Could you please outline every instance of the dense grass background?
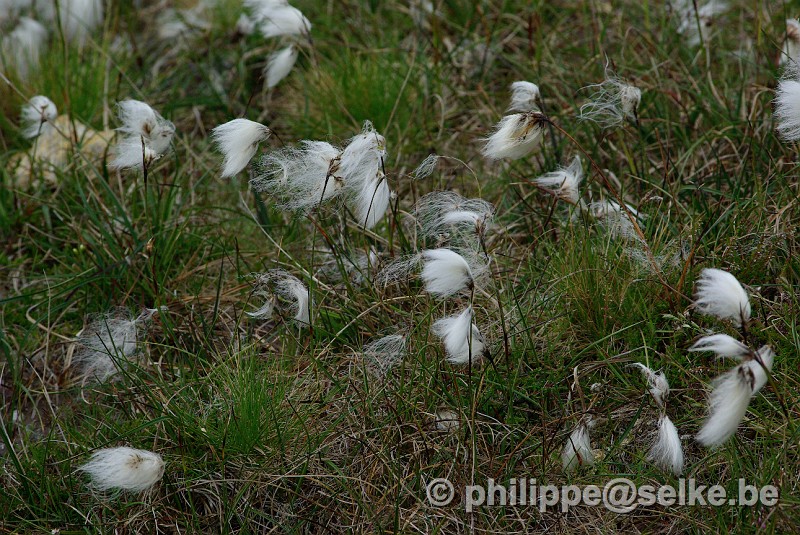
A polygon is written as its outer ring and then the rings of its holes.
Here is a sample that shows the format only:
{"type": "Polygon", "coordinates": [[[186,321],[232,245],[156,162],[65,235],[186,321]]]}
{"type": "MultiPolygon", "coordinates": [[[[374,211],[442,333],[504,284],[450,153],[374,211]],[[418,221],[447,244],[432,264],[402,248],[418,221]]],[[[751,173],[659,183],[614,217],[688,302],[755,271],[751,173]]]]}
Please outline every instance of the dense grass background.
{"type": "MultiPolygon", "coordinates": [[[[0,392],[2,396],[0,529],[12,532],[203,532],[212,533],[385,531],[576,532],[793,532],[800,521],[798,399],[800,244],[796,146],[781,144],[775,135],[771,105],[785,18],[800,11],[800,5],[736,0],[703,46],[688,47],[661,1],[435,1],[438,15],[417,25],[406,2],[295,1],[313,23],[312,39],[291,75],[273,91],[264,90],[261,69],[277,43],[235,34],[240,2],[222,0],[210,10],[211,28],[177,41],[163,42],[155,35],[162,7],[111,2],[103,31],[82,51],[56,40],[37,74],[0,89],[2,161],[29,147],[15,125],[23,97],[47,94],[61,110],[95,128],[114,127],[113,104],[127,96],[147,101],[177,125],[173,152],[143,176],[74,163],[59,173],[57,184],[15,190],[6,168],[0,193],[0,392]],[[496,362],[469,371],[448,365],[429,325],[459,304],[432,300],[415,282],[384,290],[365,283],[338,282],[319,273],[326,244],[347,258],[374,246],[386,260],[422,248],[408,216],[418,196],[445,188],[492,201],[498,209],[486,246],[497,260],[486,294],[477,296],[477,320],[490,340],[496,362]],[[209,146],[209,129],[238,115],[266,123],[275,132],[264,151],[305,138],[344,141],[368,118],[388,140],[387,171],[399,201],[374,232],[365,232],[331,209],[307,218],[288,215],[248,190],[244,176],[227,182],[218,178],[219,155],[209,146]],[[460,505],[433,509],[425,499],[425,484],[432,477],[448,477],[456,485],[531,476],[548,483],[602,484],[616,476],[659,485],[676,481],[645,463],[648,424],[656,412],[640,376],[625,366],[636,360],[664,370],[673,388],[667,411],[685,438],[686,477],[736,490],[738,478],[781,488],[780,504],[773,508],[654,507],[619,516],[597,507],[539,513],[533,508],[484,508],[469,516],[460,505]],[[619,241],[534,188],[529,181],[580,153],[574,143],[556,131],[539,154],[508,164],[489,164],[480,157],[480,140],[503,115],[514,79],[539,83],[547,113],[601,166],[618,177],[625,199],[647,215],[645,231],[652,250],[668,259],[663,275],[683,296],[668,291],[619,241]],[[737,435],[717,451],[704,450],[691,439],[705,416],[705,387],[729,365],[685,350],[697,335],[729,328],[689,310],[693,282],[703,266],[728,269],[750,288],[755,318],[754,344],[769,343],[775,350],[774,383],[755,398],[737,435]],[[71,364],[77,334],[94,315],[116,308],[168,307],[147,329],[141,362],[113,384],[81,384],[71,364]],[[164,481],[148,496],[96,497],[76,469],[94,449],[119,444],[158,451],[168,463],[164,481]],[[316,319],[310,332],[279,320],[266,323],[249,319],[250,273],[282,265],[313,285],[316,319]],[[602,80],[606,61],[644,91],[639,124],[606,133],[574,116],[591,91],[580,89],[602,80]],[[591,468],[564,475],[559,457],[565,438],[586,409],[601,419],[592,437],[601,459],[591,468]],[[409,355],[381,383],[366,373],[359,352],[370,339],[400,330],[408,334],[409,355]],[[431,151],[448,157],[430,178],[414,183],[408,175],[431,151]],[[436,431],[434,413],[455,410],[461,426],[453,433],[436,431]]],[[[594,172],[584,185],[585,200],[606,196],[594,172]]]]}

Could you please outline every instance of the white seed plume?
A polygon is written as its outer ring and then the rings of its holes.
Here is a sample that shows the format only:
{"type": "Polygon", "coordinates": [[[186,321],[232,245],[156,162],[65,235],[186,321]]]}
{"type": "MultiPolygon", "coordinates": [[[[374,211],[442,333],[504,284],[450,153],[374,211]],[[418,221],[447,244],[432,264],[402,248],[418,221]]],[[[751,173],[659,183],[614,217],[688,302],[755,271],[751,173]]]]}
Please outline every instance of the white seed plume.
{"type": "Polygon", "coordinates": [[[285,308],[288,314],[298,323],[302,325],[310,325],[309,309],[310,303],[310,294],[308,288],[295,276],[282,269],[274,269],[265,273],[256,275],[256,287],[254,295],[266,298],[265,304],[257,310],[246,313],[251,317],[258,319],[270,319],[277,303],[280,308],[285,308]]]}
{"type": "Polygon", "coordinates": [[[32,138],[36,137],[47,130],[52,128],[52,122],[57,118],[57,109],[54,103],[47,96],[38,95],[31,98],[22,108],[20,120],[24,137],[28,138],[32,138]]]}
{"type": "Polygon", "coordinates": [[[800,140],[800,81],[798,78],[798,70],[800,67],[797,63],[790,63],[787,67],[786,71],[779,81],[776,91],[775,104],[775,117],[777,124],[777,131],[781,138],[787,141],[796,141],[800,140]]]}
{"type": "Polygon", "coordinates": [[[638,367],[647,381],[649,390],[659,407],[665,408],[666,399],[669,393],[669,385],[666,377],[663,372],[656,372],[645,365],[640,363],[632,363],[630,367],[638,367]]]}
{"type": "Polygon", "coordinates": [[[721,445],[734,434],[745,415],[751,399],[766,383],[768,378],[767,371],[771,371],[774,359],[774,352],[767,346],[763,346],[753,357],[718,377],[712,383],[713,389],[709,397],[709,415],[695,438],[705,447],[715,447],[721,445]],[[757,357],[763,362],[764,367],[758,362],[757,357]]]}
{"type": "Polygon", "coordinates": [[[548,173],[537,178],[535,182],[538,186],[563,200],[572,204],[577,204],[580,198],[579,187],[583,179],[583,170],[582,163],[579,156],[575,156],[569,166],[560,168],[556,171],[548,173]]]}
{"type": "Polygon", "coordinates": [[[124,447],[97,450],[87,463],[77,469],[90,475],[92,486],[102,491],[117,489],[138,493],[151,489],[164,475],[164,461],[160,455],[153,452],[124,447]]]}
{"type": "Polygon", "coordinates": [[[449,238],[463,238],[464,231],[472,238],[476,235],[484,235],[490,226],[494,213],[494,205],[482,199],[467,199],[452,191],[431,192],[418,200],[415,209],[415,217],[422,237],[440,239],[443,235],[449,238]]]}
{"type": "Polygon", "coordinates": [[[2,58],[4,69],[14,69],[22,79],[26,79],[33,68],[37,67],[47,39],[48,31],[42,24],[32,18],[20,17],[16,27],[2,38],[2,58]]]}
{"type": "Polygon", "coordinates": [[[533,111],[538,109],[537,103],[540,97],[540,91],[538,85],[525,81],[514,81],[511,86],[512,94],[510,106],[507,111],[523,113],[533,111]]]}
{"type": "Polygon", "coordinates": [[[351,208],[359,224],[368,229],[373,228],[383,217],[389,205],[392,195],[388,182],[382,172],[375,179],[360,189],[354,201],[351,201],[351,208]]]}
{"type": "Polygon", "coordinates": [[[218,126],[212,130],[212,138],[224,155],[222,178],[234,176],[244,169],[257,151],[259,143],[267,139],[271,133],[269,128],[257,122],[239,118],[218,126]]]}
{"type": "Polygon", "coordinates": [[[420,180],[426,178],[432,174],[436,167],[440,158],[437,154],[429,154],[414,171],[412,175],[415,180],[420,180]]]}
{"type": "Polygon", "coordinates": [[[566,442],[562,452],[562,463],[565,471],[570,471],[582,466],[590,466],[594,464],[595,458],[594,454],[591,448],[590,435],[590,429],[594,427],[594,422],[592,418],[586,415],[572,432],[566,442]]]}
{"type": "Polygon", "coordinates": [[[259,30],[264,38],[284,36],[307,35],[310,31],[312,26],[309,20],[296,8],[285,3],[271,2],[266,2],[253,12],[253,17],[259,25],[259,30]]]}
{"type": "Polygon", "coordinates": [[[72,359],[84,380],[94,380],[102,382],[115,378],[119,373],[131,360],[137,351],[139,338],[149,321],[159,309],[145,309],[138,317],[133,317],[127,309],[118,308],[94,320],[82,331],[77,340],[79,346],[72,359]]]}
{"type": "Polygon", "coordinates": [[[296,46],[291,45],[283,49],[270,55],[264,72],[266,79],[267,87],[270,88],[274,87],[290,73],[298,57],[299,51],[296,46]]]}
{"type": "Polygon", "coordinates": [[[678,476],[682,473],[684,464],[684,455],[679,435],[677,430],[670,418],[666,415],[662,414],[659,419],[658,426],[658,434],[657,439],[649,451],[646,459],[658,467],[675,475],[678,476]]]}
{"type": "Polygon", "coordinates": [[[695,10],[695,0],[672,0],[673,10],[678,14],[680,24],[677,29],[678,33],[683,35],[689,45],[694,46],[699,45],[702,39],[706,43],[710,36],[710,31],[716,18],[727,10],[729,6],[727,0],[710,0],[695,10]]]}
{"type": "Polygon", "coordinates": [[[425,284],[426,291],[438,297],[448,297],[466,288],[472,288],[475,283],[471,266],[464,257],[454,251],[444,248],[422,251],[423,266],[421,277],[425,284]]]}
{"type": "MultiPolygon", "coordinates": [[[[617,203],[613,201],[606,200],[602,201],[592,202],[589,206],[589,213],[598,220],[605,229],[613,236],[620,239],[631,241],[641,241],[641,237],[638,234],[626,211],[617,203]]],[[[625,205],[637,221],[637,224],[642,227],[642,215],[630,205],[625,205]]]]}
{"type": "Polygon", "coordinates": [[[112,150],[114,156],[109,166],[111,169],[141,168],[150,162],[162,156],[169,146],[175,131],[174,125],[165,119],[146,103],[136,100],[125,100],[118,103],[118,116],[122,125],[117,129],[124,135],[112,150]]]}
{"type": "Polygon", "coordinates": [[[491,160],[510,159],[518,159],[527,155],[539,145],[543,136],[545,116],[536,110],[525,113],[519,113],[506,116],[496,125],[493,134],[488,138],[482,152],[485,157],[491,160]]]}
{"type": "Polygon", "coordinates": [[[437,320],[432,326],[431,331],[442,340],[446,350],[448,362],[458,365],[475,364],[488,354],[484,339],[478,328],[473,322],[473,312],[472,307],[468,307],[459,314],[437,320]]]}
{"type": "Polygon", "coordinates": [[[730,358],[737,360],[741,360],[752,353],[747,346],[730,336],[725,334],[714,334],[716,335],[704,336],[697,340],[688,350],[689,352],[710,351],[714,353],[719,357],[730,358]]]}
{"type": "Polygon", "coordinates": [[[780,63],[782,64],[793,63],[796,65],[800,59],[800,22],[796,19],[786,19],[786,36],[784,41],[780,63]]]}
{"type": "Polygon", "coordinates": [[[362,354],[366,367],[376,378],[381,379],[385,378],[389,371],[401,361],[405,355],[406,351],[406,338],[404,335],[396,334],[383,337],[370,343],[363,348],[362,354]]]}
{"type": "Polygon", "coordinates": [[[694,306],[700,314],[713,316],[722,320],[727,320],[737,327],[749,321],[751,313],[751,308],[748,295],[737,279],[731,274],[723,270],[711,268],[706,268],[701,273],[696,285],[695,300],[694,306]]]}
{"type": "Polygon", "coordinates": [[[638,109],[641,99],[641,90],[636,87],[622,81],[611,72],[607,71],[605,80],[600,84],[594,84],[587,87],[597,89],[590,97],[589,102],[585,103],[580,109],[579,119],[594,122],[605,128],[611,128],[621,125],[626,118],[634,121],[638,121],[638,109]]]}
{"type": "Polygon", "coordinates": [[[341,153],[337,176],[341,176],[348,193],[348,204],[355,215],[360,225],[371,228],[383,217],[391,199],[391,193],[383,172],[383,164],[386,153],[386,145],[385,138],[376,131],[371,122],[366,121],[360,134],[353,137],[341,153]]]}
{"type": "Polygon", "coordinates": [[[242,13],[237,21],[235,28],[238,33],[247,36],[253,34],[256,28],[256,24],[246,13],[242,13]]]}
{"type": "Polygon", "coordinates": [[[304,140],[299,148],[290,147],[275,151],[267,155],[259,162],[258,171],[249,183],[255,191],[270,193],[279,197],[279,206],[288,210],[308,211],[327,201],[340,195],[344,190],[344,180],[338,171],[341,151],[327,142],[304,140]]]}
{"type": "MultiPolygon", "coordinates": [[[[103,20],[103,0],[59,0],[58,5],[58,15],[65,37],[67,41],[81,45],[86,43],[91,32],[101,25],[103,20]]],[[[55,17],[51,20],[55,23],[55,17]]],[[[47,10],[53,13],[53,10],[47,10]]]]}

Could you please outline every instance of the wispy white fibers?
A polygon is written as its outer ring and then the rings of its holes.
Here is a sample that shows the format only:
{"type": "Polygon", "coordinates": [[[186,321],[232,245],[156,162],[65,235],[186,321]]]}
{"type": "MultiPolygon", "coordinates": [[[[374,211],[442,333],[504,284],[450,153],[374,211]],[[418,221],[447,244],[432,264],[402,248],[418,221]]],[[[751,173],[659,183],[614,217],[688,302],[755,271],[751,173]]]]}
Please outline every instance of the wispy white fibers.
{"type": "Polygon", "coordinates": [[[291,45],[270,55],[265,70],[266,83],[268,88],[274,87],[290,73],[298,57],[299,50],[296,46],[291,45]]]}
{"type": "Polygon", "coordinates": [[[103,382],[113,378],[126,366],[137,351],[138,340],[147,323],[158,310],[154,309],[145,309],[138,317],[133,317],[126,308],[118,308],[94,320],[82,331],[77,340],[78,347],[72,359],[85,381],[91,379],[103,382]]]}
{"type": "Polygon", "coordinates": [[[664,470],[673,473],[676,477],[682,473],[684,464],[684,456],[680,438],[677,430],[675,426],[667,415],[663,414],[659,417],[658,428],[658,436],[656,441],[648,452],[647,459],[655,465],[664,470]]]}
{"type": "Polygon", "coordinates": [[[697,340],[688,350],[689,352],[706,351],[710,351],[714,353],[719,357],[731,358],[739,360],[751,354],[750,348],[728,335],[724,334],[714,334],[716,335],[705,336],[697,340]]]}
{"type": "Polygon", "coordinates": [[[218,126],[212,130],[212,138],[224,155],[222,178],[234,176],[244,169],[255,154],[261,141],[266,140],[271,133],[269,128],[257,122],[239,118],[218,126]]]}
{"type": "Polygon", "coordinates": [[[525,81],[516,81],[511,84],[512,97],[510,105],[507,111],[512,112],[524,113],[538,110],[537,104],[540,97],[540,91],[538,86],[533,83],[525,81]]]}
{"type": "Polygon", "coordinates": [[[262,274],[256,274],[256,286],[254,295],[266,298],[265,305],[252,312],[248,312],[249,316],[259,319],[270,319],[277,304],[279,309],[283,309],[298,323],[302,325],[310,325],[309,311],[310,303],[310,294],[308,288],[295,276],[282,269],[274,269],[262,274]]]}
{"type": "Polygon", "coordinates": [[[38,95],[33,97],[22,107],[20,121],[24,137],[28,138],[32,138],[36,137],[47,130],[53,128],[52,123],[57,118],[57,109],[54,103],[47,96],[38,95]]]}
{"type": "Polygon", "coordinates": [[[706,447],[715,447],[721,445],[734,434],[745,415],[751,399],[766,383],[768,378],[767,371],[771,371],[774,359],[774,353],[769,346],[763,346],[753,357],[718,377],[712,383],[713,389],[709,397],[708,417],[695,438],[706,447]],[[764,367],[759,363],[758,358],[763,362],[764,367]]]}
{"type": "Polygon", "coordinates": [[[794,62],[790,62],[778,83],[775,100],[775,117],[777,124],[777,130],[781,138],[787,141],[800,141],[800,65],[794,62]]]}
{"type": "Polygon", "coordinates": [[[300,142],[300,148],[289,147],[272,152],[263,157],[257,166],[257,171],[250,183],[255,191],[266,192],[277,196],[279,204],[282,208],[306,212],[333,198],[337,197],[344,192],[344,179],[339,171],[341,150],[326,142],[305,140],[300,142]]]}
{"type": "Polygon", "coordinates": [[[423,266],[421,277],[425,284],[425,290],[429,293],[438,297],[448,297],[466,288],[473,288],[475,282],[472,267],[463,256],[454,251],[444,248],[422,251],[423,266]]]}
{"type": "Polygon", "coordinates": [[[369,277],[378,264],[379,257],[377,252],[373,246],[366,250],[350,250],[344,245],[331,249],[323,246],[318,250],[318,254],[323,261],[320,271],[327,279],[338,282],[348,279],[355,284],[360,284],[369,277]]]}
{"type": "Polygon", "coordinates": [[[491,160],[510,159],[518,159],[527,155],[539,145],[543,136],[546,117],[540,111],[536,110],[525,113],[519,113],[506,116],[496,125],[494,131],[486,141],[482,152],[485,157],[491,160]]]}
{"type": "Polygon", "coordinates": [[[342,152],[339,164],[339,172],[344,181],[348,194],[347,199],[348,205],[356,217],[359,224],[367,228],[372,228],[383,216],[388,207],[391,196],[391,192],[383,172],[383,164],[386,153],[386,139],[376,131],[371,122],[366,121],[361,133],[352,138],[342,152]]]}
{"type": "Polygon", "coordinates": [[[362,354],[365,366],[376,378],[381,379],[385,378],[389,371],[401,361],[405,355],[406,351],[406,338],[404,335],[396,334],[394,335],[385,336],[367,344],[362,350],[362,354]]]}
{"type": "Polygon", "coordinates": [[[459,314],[437,320],[432,326],[431,331],[442,340],[446,350],[448,362],[458,365],[475,364],[488,354],[484,339],[478,328],[473,322],[473,307],[468,307],[459,314]]]}
{"type": "Polygon", "coordinates": [[[538,186],[559,198],[571,204],[577,204],[580,198],[579,187],[583,179],[583,169],[580,157],[576,155],[568,167],[563,167],[553,172],[548,173],[537,178],[535,182],[538,186]]]}
{"type": "Polygon", "coordinates": [[[729,5],[726,0],[710,0],[701,5],[697,0],[672,0],[671,4],[679,19],[678,33],[683,35],[688,45],[695,46],[701,42],[701,37],[704,42],[709,40],[710,35],[710,31],[714,24],[716,18],[717,18],[728,9],[729,5]]]}
{"type": "Polygon", "coordinates": [[[607,71],[605,80],[601,83],[588,86],[597,90],[590,97],[589,101],[580,107],[579,119],[594,122],[605,128],[611,128],[621,125],[626,118],[634,121],[638,120],[638,109],[641,99],[641,89],[624,82],[611,71],[607,71]]]}
{"type": "Polygon", "coordinates": [[[415,180],[420,180],[426,178],[432,174],[435,169],[440,157],[435,154],[429,154],[414,171],[412,175],[415,180]]]}
{"type": "Polygon", "coordinates": [[[570,471],[582,466],[590,466],[594,464],[595,458],[594,454],[591,448],[590,435],[589,431],[595,424],[591,416],[587,415],[580,421],[578,425],[572,432],[566,442],[562,452],[562,463],[565,471],[570,471]]]}
{"type": "Polygon", "coordinates": [[[59,15],[59,19],[67,41],[81,45],[86,43],[91,32],[101,25],[103,20],[103,0],[58,0],[59,15]]]}
{"type": "Polygon", "coordinates": [[[36,20],[21,16],[15,28],[2,37],[2,58],[4,69],[14,69],[21,79],[26,79],[32,70],[38,66],[41,55],[47,40],[48,33],[46,28],[36,20]]]}
{"type": "Polygon", "coordinates": [[[737,279],[731,274],[723,270],[711,268],[705,268],[701,273],[696,285],[694,306],[699,313],[712,316],[722,320],[728,320],[738,328],[749,321],[751,313],[751,308],[748,295],[737,279]]]}
{"type": "Polygon", "coordinates": [[[463,237],[461,233],[465,232],[473,238],[477,235],[483,235],[490,226],[494,213],[494,205],[482,199],[467,199],[452,191],[431,192],[420,198],[415,207],[415,216],[420,233],[423,237],[437,239],[463,237]]]}
{"type": "Polygon", "coordinates": [[[77,468],[91,476],[91,483],[94,488],[102,491],[118,489],[136,493],[145,491],[151,488],[164,476],[164,461],[160,455],[153,452],[125,447],[97,450],[87,463],[77,468]]]}
{"type": "MultiPolygon", "coordinates": [[[[617,238],[632,241],[641,241],[641,237],[638,234],[626,211],[617,202],[605,200],[603,201],[592,202],[589,206],[589,212],[611,235],[617,238]]],[[[642,217],[636,209],[631,206],[626,204],[626,206],[636,219],[640,227],[642,226],[641,221],[642,217]]]]}
{"type": "Polygon", "coordinates": [[[800,22],[796,19],[786,19],[786,35],[783,46],[780,62],[784,64],[792,62],[797,65],[800,60],[800,22]]]}
{"type": "Polygon", "coordinates": [[[648,383],[648,387],[651,394],[660,408],[665,408],[666,399],[669,393],[669,385],[666,377],[663,372],[656,372],[643,364],[639,363],[632,363],[630,366],[639,368],[648,383]]]}
{"type": "Polygon", "coordinates": [[[169,146],[175,131],[174,125],[163,117],[146,103],[136,100],[125,100],[118,103],[118,116],[122,126],[117,129],[124,135],[112,149],[113,159],[109,165],[111,169],[141,168],[163,155],[169,146]]]}

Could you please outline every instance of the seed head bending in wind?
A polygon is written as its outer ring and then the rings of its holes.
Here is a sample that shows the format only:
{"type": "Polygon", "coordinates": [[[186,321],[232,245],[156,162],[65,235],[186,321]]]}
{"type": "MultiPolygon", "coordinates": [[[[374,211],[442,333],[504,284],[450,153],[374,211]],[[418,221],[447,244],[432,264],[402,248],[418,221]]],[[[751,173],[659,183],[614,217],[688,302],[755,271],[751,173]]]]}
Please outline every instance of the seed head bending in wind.
{"type": "Polygon", "coordinates": [[[299,50],[296,45],[292,44],[284,48],[271,54],[268,59],[264,72],[266,83],[268,88],[274,87],[290,73],[295,64],[299,54],[299,50]]]}
{"type": "Polygon", "coordinates": [[[439,239],[444,236],[450,240],[463,237],[463,231],[472,236],[484,236],[491,223],[494,213],[494,205],[482,199],[467,199],[452,191],[431,192],[420,198],[415,207],[415,216],[418,228],[423,237],[434,239],[439,239]]]}
{"type": "Polygon", "coordinates": [[[556,171],[548,173],[537,178],[533,181],[540,187],[558,198],[573,205],[578,204],[580,197],[579,187],[583,179],[583,167],[579,156],[575,156],[569,166],[560,168],[556,171]]]}
{"type": "Polygon", "coordinates": [[[212,138],[224,156],[222,178],[234,176],[244,169],[256,153],[259,143],[267,139],[271,132],[267,127],[259,123],[245,119],[239,118],[218,126],[212,130],[212,138]]]}
{"type": "Polygon", "coordinates": [[[588,86],[597,90],[589,97],[590,101],[580,107],[579,119],[594,122],[605,128],[612,128],[621,125],[626,118],[638,123],[638,110],[641,100],[641,89],[624,82],[611,71],[607,71],[605,82],[588,86]]]}
{"type": "Polygon", "coordinates": [[[77,469],[90,475],[92,487],[102,491],[117,489],[137,493],[149,490],[164,476],[164,461],[160,455],[151,451],[141,450],[125,447],[97,450],[87,463],[77,469]]]}
{"type": "Polygon", "coordinates": [[[590,466],[594,464],[595,458],[591,445],[590,438],[590,430],[595,426],[595,422],[590,415],[586,415],[571,433],[565,444],[562,453],[562,464],[565,471],[570,471],[582,466],[590,466]]]}
{"type": "Polygon", "coordinates": [[[716,317],[716,318],[729,321],[734,325],[739,328],[748,323],[751,313],[751,308],[748,295],[737,279],[731,274],[723,270],[711,268],[705,268],[701,273],[696,285],[695,300],[694,306],[699,313],[716,317]]]}
{"type": "Polygon", "coordinates": [[[345,147],[341,154],[341,159],[339,163],[339,172],[343,179],[348,194],[347,201],[359,224],[369,229],[375,226],[385,213],[391,199],[391,193],[383,170],[386,153],[386,139],[376,131],[371,122],[366,121],[361,132],[352,138],[345,147]]]}
{"type": "Polygon", "coordinates": [[[135,100],[126,100],[118,103],[118,116],[122,126],[117,129],[124,135],[113,149],[113,157],[110,167],[114,169],[141,168],[162,156],[168,148],[175,132],[175,126],[163,117],[146,103],[135,100]]]}
{"type": "MultiPolygon", "coordinates": [[[[606,200],[593,202],[589,206],[589,212],[613,237],[629,241],[640,242],[643,240],[637,232],[627,213],[617,202],[606,200]]],[[[626,206],[633,216],[637,219],[637,223],[642,227],[641,221],[644,216],[639,213],[635,208],[630,205],[626,204],[626,206]]]]}
{"type": "Polygon", "coordinates": [[[749,359],[745,360],[737,366],[713,380],[712,384],[713,388],[708,401],[709,405],[707,418],[696,437],[697,441],[707,447],[716,447],[724,443],[734,434],[745,415],[751,399],[766,383],[768,379],[768,373],[772,368],[775,355],[770,346],[764,346],[756,352],[752,352],[749,359]]]}
{"type": "Polygon", "coordinates": [[[669,385],[665,375],[663,372],[656,372],[645,365],[640,363],[632,363],[630,367],[638,367],[647,381],[649,390],[653,398],[659,407],[663,409],[666,407],[666,399],[669,393],[669,385]]]}
{"type": "Polygon", "coordinates": [[[310,316],[309,311],[311,302],[309,289],[295,276],[282,269],[274,269],[262,274],[256,274],[256,287],[254,291],[254,295],[264,298],[265,302],[259,309],[246,313],[251,317],[258,319],[270,319],[277,304],[279,308],[285,307],[288,314],[300,325],[310,325],[310,316]]]}
{"type": "Polygon", "coordinates": [[[489,354],[483,337],[478,328],[473,322],[474,313],[472,307],[468,307],[459,314],[439,319],[432,326],[431,331],[442,340],[445,347],[448,362],[459,365],[475,364],[489,354]]]}
{"type": "Polygon", "coordinates": [[[2,43],[0,43],[0,60],[4,69],[14,69],[21,79],[27,79],[33,70],[39,66],[40,58],[47,42],[48,31],[40,22],[28,17],[20,17],[16,27],[3,36],[2,43]]]}
{"type": "Polygon", "coordinates": [[[684,455],[680,438],[677,429],[669,417],[665,414],[661,414],[658,423],[658,436],[648,453],[647,460],[651,462],[663,470],[671,472],[673,475],[678,476],[682,473],[684,464],[684,455]]]}
{"type": "Polygon", "coordinates": [[[363,361],[366,368],[373,376],[380,380],[384,379],[391,369],[395,367],[403,358],[406,352],[406,336],[399,334],[381,337],[363,347],[362,353],[363,361]]]}
{"type": "Polygon", "coordinates": [[[55,120],[57,116],[57,109],[54,103],[47,96],[38,95],[31,98],[22,108],[20,120],[24,137],[29,138],[34,138],[49,129],[53,128],[52,124],[55,120]]]}
{"type": "Polygon", "coordinates": [[[257,24],[262,35],[266,39],[274,37],[308,35],[312,26],[310,22],[301,11],[284,1],[268,0],[248,0],[244,3],[251,9],[253,19],[257,24]]]}
{"type": "Polygon", "coordinates": [[[540,145],[544,131],[544,126],[547,120],[546,116],[536,109],[525,113],[518,113],[506,116],[496,125],[493,133],[485,139],[486,143],[482,151],[484,156],[490,160],[511,159],[519,159],[527,155],[540,145]]]}
{"type": "Polygon", "coordinates": [[[341,150],[326,142],[302,140],[299,148],[289,147],[274,151],[264,156],[256,166],[256,172],[249,182],[255,191],[273,194],[279,198],[279,206],[286,209],[307,212],[324,202],[339,196],[344,190],[344,179],[339,170],[341,155],[341,150]]]}
{"type": "Polygon", "coordinates": [[[708,351],[714,352],[718,358],[731,358],[737,360],[741,360],[752,353],[748,347],[732,337],[725,334],[716,334],[702,337],[695,342],[688,350],[689,352],[708,351]]]}
{"type": "Polygon", "coordinates": [[[800,65],[794,62],[789,62],[783,75],[778,83],[775,99],[775,117],[777,124],[777,132],[784,141],[800,141],[800,65]]]}
{"type": "Polygon", "coordinates": [[[77,340],[78,348],[73,357],[73,361],[79,370],[84,380],[92,379],[103,382],[113,378],[128,364],[137,351],[139,338],[146,326],[158,309],[144,309],[138,317],[133,317],[126,308],[118,308],[94,320],[82,331],[77,340]]]}
{"type": "Polygon", "coordinates": [[[448,297],[466,288],[473,288],[475,283],[471,266],[464,257],[454,251],[444,248],[428,250],[422,251],[423,268],[421,277],[425,283],[425,290],[429,293],[438,297],[448,297]]]}
{"type": "Polygon", "coordinates": [[[540,97],[540,91],[538,86],[533,83],[525,81],[514,81],[511,86],[512,95],[510,105],[507,111],[509,112],[524,113],[537,110],[540,97]]]}

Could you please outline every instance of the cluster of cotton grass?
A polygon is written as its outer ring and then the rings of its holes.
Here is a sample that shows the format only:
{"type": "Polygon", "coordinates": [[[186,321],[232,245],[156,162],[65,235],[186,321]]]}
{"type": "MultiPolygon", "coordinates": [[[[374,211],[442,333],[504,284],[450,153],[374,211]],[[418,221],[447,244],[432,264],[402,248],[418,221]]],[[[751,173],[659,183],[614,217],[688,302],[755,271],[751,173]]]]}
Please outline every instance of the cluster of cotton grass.
{"type": "Polygon", "coordinates": [[[83,46],[88,40],[91,33],[103,23],[103,0],[63,0],[57,1],[17,0],[0,0],[0,59],[5,72],[14,71],[20,78],[25,79],[39,66],[39,62],[46,49],[48,40],[52,36],[59,39],[62,34],[68,43],[83,46]]]}

